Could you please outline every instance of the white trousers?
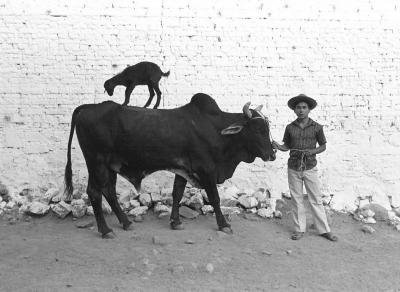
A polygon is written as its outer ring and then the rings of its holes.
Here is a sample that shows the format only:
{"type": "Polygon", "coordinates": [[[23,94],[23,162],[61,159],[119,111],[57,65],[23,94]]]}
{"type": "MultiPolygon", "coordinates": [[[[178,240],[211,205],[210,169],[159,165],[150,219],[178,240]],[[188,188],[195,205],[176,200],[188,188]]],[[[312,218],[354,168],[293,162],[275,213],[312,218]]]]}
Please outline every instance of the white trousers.
{"type": "Polygon", "coordinates": [[[303,201],[303,183],[304,183],[310,204],[315,226],[319,234],[330,232],[330,230],[326,214],[325,209],[322,203],[322,195],[320,189],[317,166],[309,170],[298,171],[288,168],[288,182],[292,200],[292,215],[295,231],[300,232],[306,232],[306,210],[303,201]]]}

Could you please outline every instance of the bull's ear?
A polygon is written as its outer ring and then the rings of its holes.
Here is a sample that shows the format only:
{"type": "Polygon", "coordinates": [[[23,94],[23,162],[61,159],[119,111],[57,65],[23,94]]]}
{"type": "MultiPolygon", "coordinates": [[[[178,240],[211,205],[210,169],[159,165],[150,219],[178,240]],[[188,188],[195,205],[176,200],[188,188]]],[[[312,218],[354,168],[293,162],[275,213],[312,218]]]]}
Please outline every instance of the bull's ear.
{"type": "Polygon", "coordinates": [[[243,124],[235,123],[222,130],[221,133],[223,135],[230,135],[239,133],[243,128],[244,126],[243,124]]]}
{"type": "Polygon", "coordinates": [[[260,112],[262,110],[263,106],[262,104],[260,105],[254,109],[256,110],[254,111],[259,111],[260,112]]]}

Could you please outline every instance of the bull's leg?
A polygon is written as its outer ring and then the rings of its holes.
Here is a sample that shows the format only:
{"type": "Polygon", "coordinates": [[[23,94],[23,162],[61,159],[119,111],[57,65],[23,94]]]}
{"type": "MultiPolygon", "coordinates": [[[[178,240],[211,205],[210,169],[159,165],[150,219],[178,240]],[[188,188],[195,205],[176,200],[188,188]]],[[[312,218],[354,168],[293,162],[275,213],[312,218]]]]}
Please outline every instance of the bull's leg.
{"type": "Polygon", "coordinates": [[[130,99],[130,96],[132,92],[135,87],[135,84],[132,83],[128,85],[125,91],[125,100],[123,104],[123,106],[125,106],[129,103],[130,99]]]}
{"type": "Polygon", "coordinates": [[[153,99],[153,98],[155,95],[153,87],[152,88],[151,84],[148,84],[148,88],[149,92],[150,95],[148,100],[144,106],[146,109],[149,106],[153,99]]]}
{"type": "Polygon", "coordinates": [[[209,201],[213,207],[216,218],[217,223],[219,230],[224,232],[227,233],[232,233],[231,225],[227,223],[226,220],[221,211],[220,204],[220,200],[216,184],[212,184],[210,183],[205,185],[205,188],[209,201]]]}
{"type": "Polygon", "coordinates": [[[123,230],[128,230],[130,226],[132,223],[128,218],[128,216],[123,212],[119,203],[118,202],[116,194],[116,186],[117,174],[114,172],[110,170],[109,173],[109,183],[105,188],[103,194],[119,221],[123,226],[123,230]]]}
{"type": "Polygon", "coordinates": [[[183,229],[182,224],[179,217],[179,204],[182,198],[185,187],[187,183],[186,179],[178,175],[175,175],[175,177],[172,194],[173,198],[172,210],[171,212],[170,223],[171,229],[175,230],[179,230],[183,229]]]}
{"type": "Polygon", "coordinates": [[[102,194],[99,188],[94,184],[93,180],[89,176],[89,180],[87,189],[87,193],[91,202],[96,220],[98,228],[98,230],[102,235],[104,237],[113,230],[109,228],[106,223],[102,209],[102,194]]]}
{"type": "Polygon", "coordinates": [[[153,83],[153,87],[155,90],[157,95],[157,99],[156,103],[154,107],[154,109],[157,109],[160,103],[161,99],[161,92],[159,88],[158,81],[157,83],[153,83]]]}

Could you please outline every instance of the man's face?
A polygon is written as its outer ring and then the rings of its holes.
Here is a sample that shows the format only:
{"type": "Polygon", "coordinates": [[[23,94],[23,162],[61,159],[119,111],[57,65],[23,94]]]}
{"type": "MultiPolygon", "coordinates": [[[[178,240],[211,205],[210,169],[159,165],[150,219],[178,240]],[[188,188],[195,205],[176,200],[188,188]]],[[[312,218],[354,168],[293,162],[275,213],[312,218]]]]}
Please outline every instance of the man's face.
{"type": "Polygon", "coordinates": [[[296,106],[294,111],[296,114],[298,118],[304,118],[308,117],[308,115],[310,111],[308,104],[305,102],[299,102],[296,106]]]}

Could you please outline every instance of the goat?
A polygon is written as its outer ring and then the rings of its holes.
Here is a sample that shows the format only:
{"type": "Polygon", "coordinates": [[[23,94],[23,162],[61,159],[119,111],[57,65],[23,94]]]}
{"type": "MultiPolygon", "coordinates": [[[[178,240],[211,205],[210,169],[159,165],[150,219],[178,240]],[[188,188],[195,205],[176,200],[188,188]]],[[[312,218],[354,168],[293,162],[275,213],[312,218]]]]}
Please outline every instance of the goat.
{"type": "Polygon", "coordinates": [[[126,87],[125,94],[125,99],[123,105],[126,106],[129,102],[131,94],[136,85],[147,85],[149,90],[150,96],[148,100],[144,106],[145,108],[149,106],[155,94],[154,91],[156,92],[157,96],[157,100],[154,109],[155,109],[159,106],[161,98],[161,92],[159,88],[159,81],[162,76],[169,77],[170,71],[163,73],[158,65],[151,62],[140,62],[140,63],[130,66],[126,68],[120,73],[109,79],[104,83],[104,87],[110,97],[113,95],[114,89],[116,86],[121,85],[126,87]]]}

